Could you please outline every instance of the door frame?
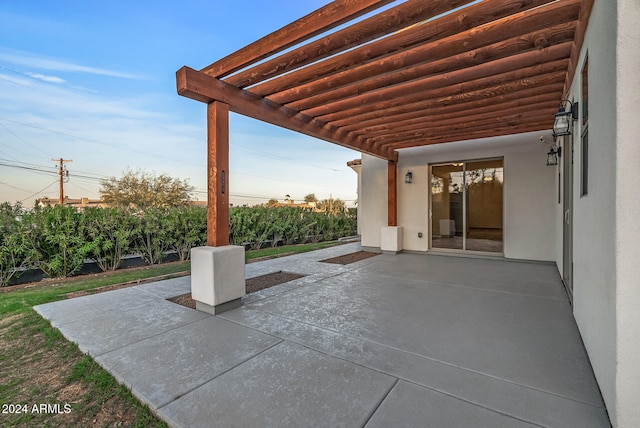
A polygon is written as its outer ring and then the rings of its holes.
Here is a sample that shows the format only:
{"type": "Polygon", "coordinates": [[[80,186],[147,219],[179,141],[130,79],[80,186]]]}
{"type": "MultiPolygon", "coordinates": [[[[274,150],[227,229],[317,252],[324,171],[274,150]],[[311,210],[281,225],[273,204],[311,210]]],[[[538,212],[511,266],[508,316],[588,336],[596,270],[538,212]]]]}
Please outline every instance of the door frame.
{"type": "Polygon", "coordinates": [[[571,134],[563,138],[564,149],[565,156],[563,156],[563,202],[562,207],[563,217],[562,221],[563,229],[563,267],[562,280],[568,295],[570,302],[573,303],[573,198],[574,146],[574,142],[573,135],[571,134]]]}
{"type": "Polygon", "coordinates": [[[505,232],[505,218],[506,213],[505,208],[505,190],[506,186],[505,179],[505,160],[504,156],[490,156],[492,157],[467,159],[459,160],[453,160],[429,163],[428,166],[428,181],[427,185],[428,199],[428,216],[427,220],[428,224],[428,251],[464,254],[475,254],[483,256],[504,257],[506,237],[505,232]],[[467,195],[466,185],[463,185],[463,217],[465,224],[463,224],[463,249],[456,249],[433,247],[433,221],[432,180],[433,174],[432,169],[434,166],[459,163],[463,163],[463,176],[466,181],[466,167],[467,163],[486,161],[502,160],[503,181],[502,210],[502,252],[494,252],[470,250],[466,250],[466,210],[468,209],[466,201],[467,195]]]}

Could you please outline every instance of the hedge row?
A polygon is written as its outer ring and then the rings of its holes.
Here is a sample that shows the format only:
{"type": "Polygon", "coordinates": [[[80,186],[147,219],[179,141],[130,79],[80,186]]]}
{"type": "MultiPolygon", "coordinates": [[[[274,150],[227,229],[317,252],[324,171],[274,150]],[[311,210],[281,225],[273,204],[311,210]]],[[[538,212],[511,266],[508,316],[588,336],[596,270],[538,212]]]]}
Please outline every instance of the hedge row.
{"type": "MultiPolygon", "coordinates": [[[[206,208],[191,206],[147,209],[143,212],[124,208],[87,208],[81,213],[71,207],[60,205],[53,207],[38,208],[26,213],[21,206],[4,203],[0,206],[0,286],[7,286],[11,279],[27,269],[40,268],[48,277],[67,277],[79,271],[86,259],[92,259],[104,271],[116,270],[120,265],[123,257],[130,254],[139,254],[147,264],[157,264],[164,260],[168,252],[175,252],[180,260],[189,259],[191,247],[206,245],[206,208]]],[[[289,207],[276,208],[242,207],[232,209],[230,215],[230,243],[257,249],[265,245],[291,244],[308,240],[315,242],[334,239],[341,236],[354,234],[356,219],[346,214],[334,216],[305,211],[301,209],[289,207]]]]}

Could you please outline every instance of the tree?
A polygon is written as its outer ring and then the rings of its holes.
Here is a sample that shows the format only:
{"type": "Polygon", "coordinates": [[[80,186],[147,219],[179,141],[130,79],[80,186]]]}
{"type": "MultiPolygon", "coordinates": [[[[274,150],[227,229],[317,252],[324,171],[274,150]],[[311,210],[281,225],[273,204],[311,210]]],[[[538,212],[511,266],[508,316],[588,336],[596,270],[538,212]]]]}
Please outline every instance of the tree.
{"type": "Polygon", "coordinates": [[[345,202],[340,199],[335,199],[329,198],[331,199],[325,199],[319,202],[317,206],[321,211],[327,214],[334,215],[340,214],[345,212],[346,208],[345,202]]]}
{"type": "Polygon", "coordinates": [[[273,198],[266,203],[267,208],[268,207],[274,207],[278,206],[279,203],[277,199],[273,198]]]}
{"type": "Polygon", "coordinates": [[[127,170],[120,179],[113,177],[101,181],[100,193],[103,201],[113,206],[134,206],[141,209],[152,207],[184,206],[192,200],[191,194],[194,188],[187,181],[171,177],[166,174],[157,175],[139,170],[135,171],[127,170]]]}
{"type": "Polygon", "coordinates": [[[312,194],[307,194],[304,198],[304,202],[307,203],[313,203],[317,204],[318,202],[318,200],[314,193],[310,193],[312,194]]]}

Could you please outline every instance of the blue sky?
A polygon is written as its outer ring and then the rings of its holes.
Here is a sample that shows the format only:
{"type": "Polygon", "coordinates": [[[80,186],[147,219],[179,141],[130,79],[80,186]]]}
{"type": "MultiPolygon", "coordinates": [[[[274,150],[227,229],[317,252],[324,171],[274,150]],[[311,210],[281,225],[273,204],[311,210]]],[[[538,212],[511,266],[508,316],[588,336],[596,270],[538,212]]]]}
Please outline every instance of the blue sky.
{"type": "MultiPolygon", "coordinates": [[[[325,4],[329,0],[271,0],[200,1],[194,0],[141,2],[129,1],[87,2],[48,0],[1,0],[0,5],[0,201],[21,201],[29,207],[37,197],[59,197],[53,158],[71,159],[65,193],[71,197],[98,197],[99,178],[121,175],[125,169],[153,171],[188,180],[199,191],[206,189],[206,105],[178,96],[175,89],[175,72],[184,65],[199,69],[325,4]]],[[[287,193],[294,199],[300,199],[313,192],[321,199],[331,196],[350,201],[356,200],[356,174],[345,165],[347,161],[360,157],[359,153],[233,114],[230,120],[230,170],[231,202],[235,204],[266,202],[269,198],[283,199],[287,193]]],[[[195,193],[198,199],[206,200],[206,193],[195,193]]]]}

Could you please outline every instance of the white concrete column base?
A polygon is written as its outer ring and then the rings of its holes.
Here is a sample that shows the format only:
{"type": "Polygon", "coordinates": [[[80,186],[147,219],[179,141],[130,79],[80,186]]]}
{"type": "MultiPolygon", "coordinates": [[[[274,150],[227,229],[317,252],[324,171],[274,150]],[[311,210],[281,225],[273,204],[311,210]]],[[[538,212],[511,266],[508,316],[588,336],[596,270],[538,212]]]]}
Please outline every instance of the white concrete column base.
{"type": "Polygon", "coordinates": [[[402,251],[403,247],[403,227],[399,226],[383,226],[381,229],[381,250],[384,252],[398,253],[402,251]]]}
{"type": "Polygon", "coordinates": [[[192,297],[196,302],[196,308],[207,313],[216,314],[228,309],[232,309],[240,305],[240,298],[245,295],[245,273],[244,246],[231,246],[215,247],[203,246],[191,248],[191,287],[192,297]]]}

